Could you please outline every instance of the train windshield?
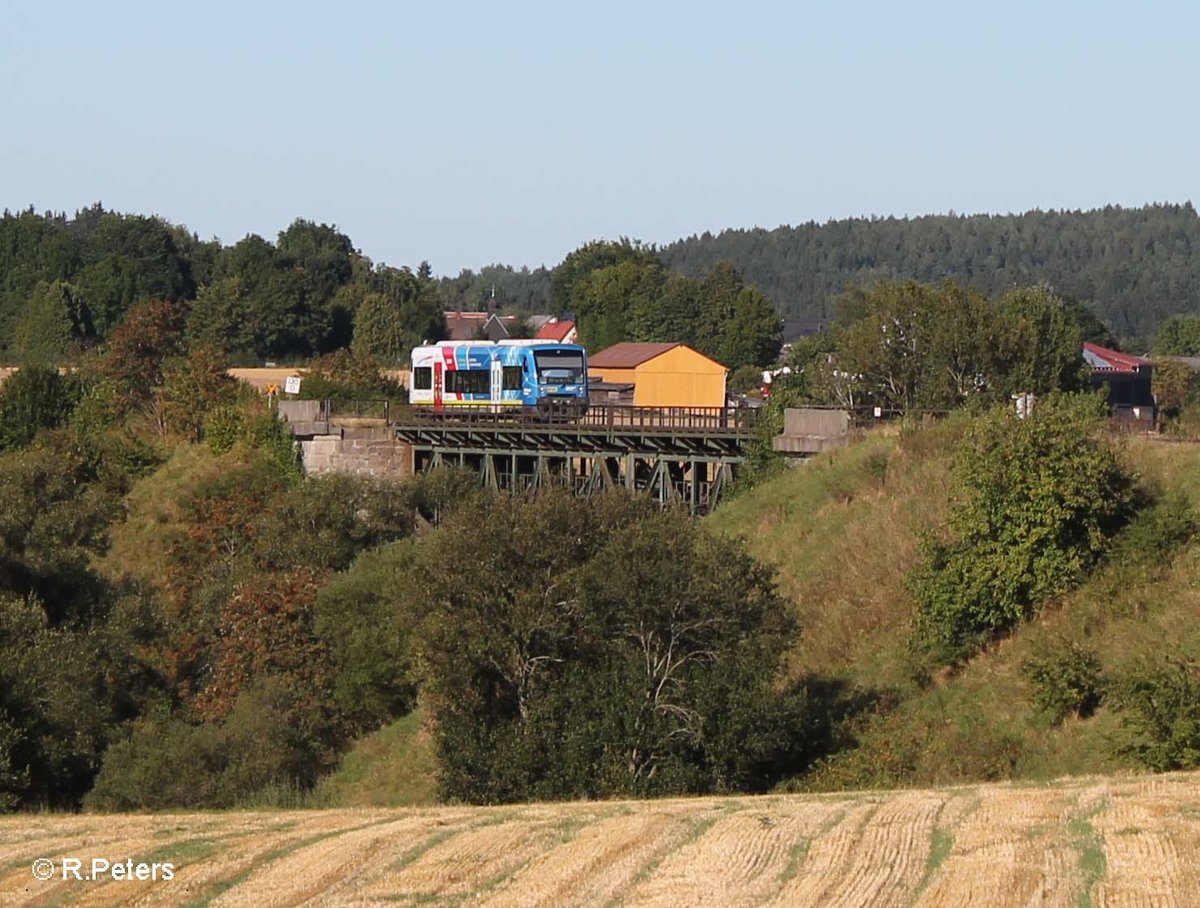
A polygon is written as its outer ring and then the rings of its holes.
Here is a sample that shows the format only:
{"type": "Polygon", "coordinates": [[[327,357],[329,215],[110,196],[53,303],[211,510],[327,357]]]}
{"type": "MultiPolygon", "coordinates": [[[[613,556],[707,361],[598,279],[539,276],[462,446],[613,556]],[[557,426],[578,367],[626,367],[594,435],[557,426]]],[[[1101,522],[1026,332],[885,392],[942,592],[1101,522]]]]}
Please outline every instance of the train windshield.
{"type": "Polygon", "coordinates": [[[567,384],[582,383],[584,371],[583,355],[579,351],[539,350],[534,353],[540,381],[567,384]]]}

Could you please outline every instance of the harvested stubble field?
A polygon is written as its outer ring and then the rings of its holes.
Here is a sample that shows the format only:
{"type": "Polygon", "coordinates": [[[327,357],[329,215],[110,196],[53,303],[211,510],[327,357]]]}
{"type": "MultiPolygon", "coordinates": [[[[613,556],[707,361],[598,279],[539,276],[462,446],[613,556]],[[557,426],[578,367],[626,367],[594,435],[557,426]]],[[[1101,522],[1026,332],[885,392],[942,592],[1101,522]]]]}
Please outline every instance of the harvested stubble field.
{"type": "Polygon", "coordinates": [[[940,790],[462,808],[393,810],[175,814],[154,816],[30,815],[0,818],[0,905],[393,905],[397,904],[586,905],[986,906],[1200,906],[1200,773],[1152,777],[1084,778],[1040,786],[994,785],[940,790]],[[33,880],[30,867],[35,858],[91,857],[176,864],[171,882],[33,880]]]}

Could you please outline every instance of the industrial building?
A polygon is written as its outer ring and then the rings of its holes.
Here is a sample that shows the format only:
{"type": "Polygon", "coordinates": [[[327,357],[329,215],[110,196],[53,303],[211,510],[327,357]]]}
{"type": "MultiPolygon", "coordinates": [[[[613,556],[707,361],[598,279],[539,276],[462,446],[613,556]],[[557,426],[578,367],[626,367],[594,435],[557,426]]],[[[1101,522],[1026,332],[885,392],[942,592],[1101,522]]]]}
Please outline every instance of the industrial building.
{"type": "Polygon", "coordinates": [[[720,363],[681,343],[640,343],[622,342],[588,356],[589,377],[609,393],[615,387],[629,386],[632,404],[639,407],[714,408],[724,407],[726,403],[726,368],[720,363]]]}

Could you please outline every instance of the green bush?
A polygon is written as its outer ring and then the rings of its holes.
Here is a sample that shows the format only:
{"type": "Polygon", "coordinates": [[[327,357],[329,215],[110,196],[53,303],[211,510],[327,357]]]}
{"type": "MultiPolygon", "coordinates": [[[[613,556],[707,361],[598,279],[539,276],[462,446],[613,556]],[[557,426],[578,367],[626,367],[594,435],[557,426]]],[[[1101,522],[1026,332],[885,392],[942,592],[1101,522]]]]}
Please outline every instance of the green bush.
{"type": "Polygon", "coordinates": [[[315,612],[315,627],[318,638],[327,645],[335,667],[333,701],[356,733],[367,732],[409,712],[416,704],[418,676],[416,646],[417,626],[424,612],[422,605],[423,588],[415,583],[420,550],[415,540],[407,539],[361,553],[348,570],[335,576],[318,594],[315,612]]]}
{"type": "Polygon", "coordinates": [[[1040,605],[1079,582],[1104,552],[1113,533],[1126,523],[1134,510],[1133,481],[1097,432],[1101,403],[1094,397],[1067,395],[1042,399],[1030,417],[1018,420],[1009,408],[999,409],[976,422],[956,457],[956,471],[963,498],[952,510],[946,538],[928,538],[923,545],[923,558],[908,580],[918,605],[916,647],[938,663],[963,660],[988,639],[1032,615],[1040,605]]]}
{"type": "Polygon", "coordinates": [[[475,506],[491,495],[490,490],[481,487],[478,474],[473,471],[455,466],[445,466],[414,476],[405,482],[404,493],[410,508],[424,520],[437,524],[450,513],[459,508],[475,506]]]}
{"type": "Polygon", "coordinates": [[[204,439],[214,454],[222,454],[232,449],[245,432],[245,421],[241,408],[235,405],[224,405],[215,408],[208,413],[204,422],[204,439]]]}
{"type": "Polygon", "coordinates": [[[334,765],[330,720],[322,712],[299,708],[305,697],[276,677],[264,677],[240,695],[228,717],[221,723],[192,724],[179,719],[141,721],[127,738],[110,745],[95,785],[83,801],[88,809],[106,811],[218,808],[239,806],[283,790],[308,791],[321,773],[334,765]]]}
{"type": "Polygon", "coordinates": [[[1070,715],[1085,717],[1091,715],[1102,700],[1104,689],[1104,680],[1100,658],[1092,651],[1066,638],[1058,638],[1022,662],[1021,670],[1030,687],[1030,698],[1036,709],[1053,723],[1058,723],[1070,715]]]}
{"type": "Polygon", "coordinates": [[[264,567],[274,570],[305,568],[325,570],[345,570],[359,552],[401,538],[411,532],[413,519],[404,484],[393,480],[337,474],[310,477],[275,497],[256,530],[258,559],[264,567]]]}
{"type": "Polygon", "coordinates": [[[27,365],[0,384],[0,451],[24,446],[30,443],[39,430],[57,427],[68,420],[80,400],[80,387],[78,381],[62,376],[54,367],[39,365],[27,365]]]}
{"type": "Polygon", "coordinates": [[[191,809],[221,805],[220,791],[221,775],[226,764],[218,728],[208,724],[196,726],[176,720],[168,722],[146,722],[137,726],[129,738],[113,743],[105,753],[103,766],[92,789],[84,799],[85,807],[92,810],[107,811],[157,810],[171,808],[191,809]]]}
{"type": "Polygon", "coordinates": [[[1181,769],[1191,769],[1200,766],[1200,664],[1191,659],[1168,658],[1164,660],[1146,661],[1123,678],[1118,686],[1117,699],[1124,712],[1123,723],[1126,739],[1120,750],[1148,769],[1159,772],[1181,769]]]}
{"type": "Polygon", "coordinates": [[[1161,563],[1164,556],[1195,538],[1200,529],[1200,522],[1188,496],[1182,489],[1175,488],[1162,495],[1154,498],[1144,506],[1129,524],[1114,541],[1113,558],[1126,562],[1155,565],[1161,563]]]}
{"type": "Polygon", "coordinates": [[[868,455],[864,462],[864,469],[867,474],[878,483],[883,484],[886,480],[889,461],[889,456],[887,451],[875,451],[868,455]]]}
{"type": "Polygon", "coordinates": [[[249,445],[266,453],[274,464],[281,476],[291,481],[297,481],[303,477],[300,449],[289,429],[273,412],[266,411],[249,416],[245,423],[245,438],[249,445]]]}

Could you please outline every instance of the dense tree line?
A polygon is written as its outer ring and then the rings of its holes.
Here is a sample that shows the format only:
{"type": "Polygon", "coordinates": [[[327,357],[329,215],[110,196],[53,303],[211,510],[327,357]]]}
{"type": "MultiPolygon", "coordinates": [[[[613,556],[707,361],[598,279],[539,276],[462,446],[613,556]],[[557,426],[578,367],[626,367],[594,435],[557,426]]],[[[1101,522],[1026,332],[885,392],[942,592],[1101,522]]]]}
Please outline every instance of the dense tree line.
{"type": "Polygon", "coordinates": [[[373,263],[354,248],[348,236],[327,225],[297,219],[272,242],[253,234],[228,247],[215,240],[205,241],[159,218],[110,212],[97,205],[70,216],[27,211],[0,216],[0,357],[23,362],[70,361],[107,340],[132,306],[154,300],[186,305],[180,331],[192,347],[211,347],[239,362],[305,358],[351,346],[386,363],[403,362],[414,344],[444,335],[439,285],[424,262],[416,271],[373,263]]]}
{"type": "Polygon", "coordinates": [[[1012,289],[993,301],[974,289],[952,281],[929,285],[911,281],[882,281],[839,297],[837,318],[828,331],[795,344],[789,355],[790,375],[782,376],[773,388],[782,399],[858,408],[876,405],[887,410],[949,410],[968,405],[978,406],[1006,401],[1015,395],[1082,390],[1089,378],[1079,349],[1084,338],[1104,331],[1085,310],[1042,285],[1012,289]]]}
{"type": "Polygon", "coordinates": [[[1022,215],[855,219],[766,230],[735,230],[694,236],[657,249],[626,240],[587,242],[553,268],[517,268],[499,263],[438,279],[425,262],[413,270],[372,263],[335,227],[297,219],[272,242],[253,234],[230,246],[201,238],[159,218],[110,212],[97,205],[70,216],[26,211],[0,216],[0,357],[13,361],[63,360],[104,341],[131,305],[153,299],[190,303],[187,331],[194,342],[222,350],[241,362],[306,357],[352,346],[387,363],[401,362],[413,343],[442,336],[442,309],[495,309],[520,315],[548,312],[577,314],[593,347],[621,340],[677,340],[692,343],[731,367],[767,360],[774,313],[793,323],[832,322],[840,294],[881,280],[956,281],[993,298],[1017,286],[1043,283],[1080,304],[1111,330],[1107,340],[1135,349],[1149,349],[1162,323],[1169,322],[1162,352],[1199,349],[1176,317],[1200,314],[1200,220],[1191,204],[1071,212],[1030,212],[1022,215]]]}
{"type": "Polygon", "coordinates": [[[684,342],[732,369],[770,365],[781,350],[782,322],[764,294],[746,285],[738,271],[728,262],[718,262],[702,280],[693,280],[666,269],[654,249],[626,241],[588,243],[568,255],[555,272],[551,290],[556,311],[573,313],[578,320],[580,339],[594,351],[622,341],[647,342],[684,342]]]}
{"type": "Polygon", "coordinates": [[[553,270],[543,266],[533,269],[492,263],[477,270],[463,269],[456,277],[444,277],[439,280],[440,293],[447,310],[480,311],[487,309],[539,314],[551,311],[551,286],[553,270]]]}
{"type": "Polygon", "coordinates": [[[786,319],[813,322],[833,319],[833,300],[850,286],[865,286],[882,279],[910,279],[929,283],[949,278],[968,285],[991,297],[1014,287],[1043,282],[1086,305],[1132,348],[1148,349],[1161,322],[1175,313],[1200,314],[1200,219],[1191,204],[1128,208],[1113,206],[1091,211],[1034,211],[1019,215],[933,216],[911,218],[860,218],[766,229],[735,229],[689,237],[661,248],[658,255],[668,268],[699,279],[720,261],[731,260],[750,285],[765,293],[786,319]]]}

